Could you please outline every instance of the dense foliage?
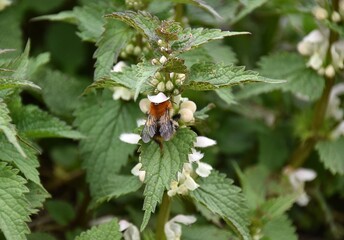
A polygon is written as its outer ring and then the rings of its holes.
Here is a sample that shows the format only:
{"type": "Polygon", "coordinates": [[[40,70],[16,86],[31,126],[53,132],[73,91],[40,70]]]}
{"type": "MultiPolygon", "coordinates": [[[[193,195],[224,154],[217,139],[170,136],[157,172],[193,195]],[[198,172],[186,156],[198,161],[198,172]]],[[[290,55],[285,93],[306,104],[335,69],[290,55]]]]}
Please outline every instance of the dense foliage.
{"type": "Polygon", "coordinates": [[[247,240],[340,239],[344,238],[344,98],[344,27],[344,1],[250,0],[163,0],[54,0],[0,0],[0,239],[17,240],[76,239],[80,240],[137,239],[242,239],[247,240]]]}

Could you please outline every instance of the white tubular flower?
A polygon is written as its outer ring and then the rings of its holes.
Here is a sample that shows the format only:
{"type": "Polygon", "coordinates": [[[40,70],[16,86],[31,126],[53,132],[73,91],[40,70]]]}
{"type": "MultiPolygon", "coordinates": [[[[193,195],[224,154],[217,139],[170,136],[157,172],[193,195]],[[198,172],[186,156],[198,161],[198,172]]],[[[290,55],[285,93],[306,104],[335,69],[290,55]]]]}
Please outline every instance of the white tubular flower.
{"type": "Polygon", "coordinates": [[[340,40],[332,44],[331,49],[332,63],[335,69],[343,69],[344,67],[344,40],[340,40]]]}
{"type": "Polygon", "coordinates": [[[180,108],[183,109],[188,109],[194,113],[196,112],[197,108],[196,104],[192,101],[188,100],[186,101],[185,101],[180,104],[180,108]]]}
{"type": "Polygon", "coordinates": [[[180,224],[189,225],[195,222],[196,222],[197,219],[193,216],[181,215],[177,215],[166,223],[164,227],[164,229],[167,240],[180,240],[181,238],[182,233],[182,229],[180,224]]]}
{"type": "Polygon", "coordinates": [[[212,139],[202,136],[198,136],[197,138],[196,136],[196,142],[194,143],[194,147],[196,147],[203,148],[212,146],[216,145],[216,141],[212,139]]]}
{"type": "Polygon", "coordinates": [[[328,13],[327,10],[319,6],[315,6],[317,7],[314,7],[312,11],[314,16],[315,16],[315,18],[319,20],[323,20],[327,18],[328,17],[328,13]]]}
{"type": "Polygon", "coordinates": [[[114,65],[111,71],[112,72],[122,72],[123,70],[127,65],[124,61],[120,61],[115,65],[114,65]]]}
{"type": "Polygon", "coordinates": [[[162,65],[163,64],[167,61],[167,58],[164,56],[162,56],[159,61],[162,65]]]}
{"type": "Polygon", "coordinates": [[[285,173],[288,177],[290,183],[295,192],[298,192],[299,194],[297,201],[296,201],[298,205],[302,206],[306,206],[307,205],[309,201],[309,197],[306,193],[304,189],[305,182],[314,180],[317,176],[316,172],[310,169],[301,168],[297,169],[291,169],[289,168],[285,170],[285,173]]]}
{"type": "Polygon", "coordinates": [[[329,78],[333,78],[335,75],[335,70],[334,68],[331,64],[329,65],[325,68],[325,76],[329,78]]]}
{"type": "Polygon", "coordinates": [[[310,56],[310,58],[307,64],[310,67],[316,70],[320,69],[322,66],[327,53],[328,45],[329,45],[328,40],[329,31],[327,30],[323,32],[319,30],[314,30],[306,36],[298,45],[297,48],[301,55],[310,56]]]}
{"type": "Polygon", "coordinates": [[[123,232],[123,236],[124,240],[140,240],[140,235],[139,231],[137,227],[131,223],[125,220],[120,220],[119,223],[120,231],[123,232]]]}
{"type": "Polygon", "coordinates": [[[341,17],[339,13],[339,12],[334,11],[331,16],[331,20],[334,22],[338,22],[341,21],[341,17]]]}
{"type": "Polygon", "coordinates": [[[144,182],[146,171],[142,170],[140,170],[142,167],[142,163],[138,163],[138,164],[133,167],[135,168],[132,168],[131,172],[134,176],[138,176],[140,181],[143,182],[144,182]]]}
{"type": "Polygon", "coordinates": [[[179,112],[181,120],[186,123],[192,122],[194,119],[193,113],[190,109],[184,108],[182,109],[180,109],[179,112]]]}
{"type": "Polygon", "coordinates": [[[332,139],[336,139],[340,137],[340,136],[344,136],[344,121],[341,121],[333,131],[332,130],[331,137],[332,139]]]}
{"type": "Polygon", "coordinates": [[[334,86],[331,91],[326,115],[335,119],[336,120],[340,121],[343,117],[344,116],[344,112],[342,108],[340,106],[340,100],[339,96],[343,94],[344,94],[344,83],[339,83],[334,86]]]}
{"type": "Polygon", "coordinates": [[[122,87],[113,87],[113,90],[114,92],[112,96],[114,100],[117,100],[122,99],[126,101],[128,101],[133,98],[134,94],[134,93],[129,90],[128,88],[122,87]]]}
{"type": "Polygon", "coordinates": [[[156,95],[148,95],[148,98],[150,102],[158,104],[166,101],[169,100],[170,97],[168,97],[162,92],[161,92],[156,95]]]}
{"type": "Polygon", "coordinates": [[[133,144],[138,144],[138,143],[141,138],[141,136],[137,134],[131,133],[122,133],[119,138],[120,138],[120,140],[126,143],[133,144]]]}
{"type": "Polygon", "coordinates": [[[200,162],[200,161],[204,156],[204,154],[192,148],[192,153],[188,155],[189,162],[192,163],[194,162],[198,164],[198,167],[196,168],[196,172],[198,176],[205,178],[209,176],[211,172],[212,168],[213,170],[212,166],[206,163],[200,162]]]}
{"type": "Polygon", "coordinates": [[[199,186],[191,176],[193,172],[192,165],[189,163],[184,163],[182,173],[178,172],[177,181],[172,181],[170,186],[170,190],[166,193],[171,197],[175,195],[178,194],[184,195],[187,194],[189,190],[192,191],[198,188],[199,186]]]}
{"type": "Polygon", "coordinates": [[[137,123],[137,127],[139,127],[145,125],[146,121],[145,119],[139,119],[135,122],[137,123]]]}
{"type": "Polygon", "coordinates": [[[0,0],[0,11],[4,10],[5,8],[12,4],[12,1],[8,0],[0,0]]]}

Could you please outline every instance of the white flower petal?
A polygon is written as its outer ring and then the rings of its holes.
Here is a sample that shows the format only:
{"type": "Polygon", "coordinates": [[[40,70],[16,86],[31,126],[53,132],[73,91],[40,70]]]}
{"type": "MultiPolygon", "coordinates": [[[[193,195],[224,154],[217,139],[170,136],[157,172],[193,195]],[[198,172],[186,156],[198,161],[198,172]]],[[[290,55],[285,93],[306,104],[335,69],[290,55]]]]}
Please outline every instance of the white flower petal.
{"type": "Polygon", "coordinates": [[[197,221],[196,217],[189,215],[182,215],[180,214],[176,216],[169,221],[171,221],[184,224],[185,225],[189,225],[197,221]]]}
{"type": "Polygon", "coordinates": [[[198,168],[196,169],[196,173],[201,177],[205,178],[209,176],[211,172],[212,168],[213,170],[212,166],[206,163],[200,162],[198,162],[198,168]]]}
{"type": "Polygon", "coordinates": [[[196,136],[196,142],[194,143],[194,147],[198,147],[203,148],[211,146],[216,145],[216,141],[212,139],[202,136],[198,136],[197,138],[196,136]]]}
{"type": "Polygon", "coordinates": [[[112,96],[114,100],[122,99],[128,101],[133,97],[133,93],[127,88],[123,87],[115,87],[113,88],[114,92],[112,96]]]}
{"type": "Polygon", "coordinates": [[[141,136],[137,134],[131,133],[122,133],[119,138],[120,138],[120,140],[126,143],[133,144],[138,144],[138,143],[141,138],[141,136]]]}
{"type": "Polygon", "coordinates": [[[140,170],[142,166],[142,163],[139,163],[137,164],[132,168],[131,173],[135,176],[139,176],[140,170]]]}
{"type": "Polygon", "coordinates": [[[166,101],[169,100],[170,97],[168,97],[162,92],[161,92],[156,95],[148,95],[148,98],[150,101],[151,102],[158,104],[166,101]]]}
{"type": "Polygon", "coordinates": [[[310,200],[308,195],[304,192],[302,192],[300,196],[297,198],[296,203],[300,206],[306,206],[309,202],[310,200]]]}
{"type": "Polygon", "coordinates": [[[137,176],[139,176],[139,180],[142,182],[144,182],[145,177],[146,173],[146,171],[139,171],[139,175],[137,176]]]}
{"type": "Polygon", "coordinates": [[[298,168],[300,169],[296,169],[293,174],[294,174],[299,181],[303,182],[307,181],[311,181],[315,179],[317,175],[315,171],[311,170],[312,169],[298,168]]]}
{"type": "Polygon", "coordinates": [[[182,231],[182,230],[180,225],[173,222],[168,221],[165,225],[164,228],[165,233],[166,237],[167,240],[180,240],[181,235],[182,231]]]}
{"type": "Polygon", "coordinates": [[[192,191],[198,188],[199,186],[194,180],[191,176],[187,176],[185,181],[184,184],[186,187],[188,189],[192,191]]]}
{"type": "Polygon", "coordinates": [[[129,227],[131,223],[127,222],[129,221],[124,220],[120,220],[119,223],[119,228],[121,232],[125,230],[129,227]]]}
{"type": "Polygon", "coordinates": [[[193,147],[192,150],[191,148],[192,152],[191,154],[188,154],[188,159],[190,163],[193,162],[197,162],[201,160],[204,156],[204,154],[199,151],[196,151],[193,147]]]}
{"type": "Polygon", "coordinates": [[[112,68],[111,72],[122,72],[124,67],[128,66],[127,65],[124,61],[120,61],[112,68]]]}
{"type": "Polygon", "coordinates": [[[137,122],[137,127],[139,127],[145,125],[146,121],[145,119],[138,119],[137,122]]]}
{"type": "Polygon", "coordinates": [[[140,233],[138,229],[135,225],[131,224],[130,224],[128,228],[127,228],[123,234],[123,236],[124,240],[140,240],[140,233]]]}

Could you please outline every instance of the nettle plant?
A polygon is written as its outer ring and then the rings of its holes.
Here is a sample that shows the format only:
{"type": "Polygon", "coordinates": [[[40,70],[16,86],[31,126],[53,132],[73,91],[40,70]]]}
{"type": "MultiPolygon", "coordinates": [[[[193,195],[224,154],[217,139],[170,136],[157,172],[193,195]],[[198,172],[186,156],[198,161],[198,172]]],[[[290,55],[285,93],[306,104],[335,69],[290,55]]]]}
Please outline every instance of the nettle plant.
{"type": "MultiPolygon", "coordinates": [[[[117,29],[124,26],[119,20],[132,27],[113,39],[105,39],[117,43],[119,37],[123,39],[127,35],[128,44],[120,54],[121,48],[115,50],[124,60],[130,53],[141,52],[131,43],[133,34],[138,41],[135,43],[150,44],[143,47],[150,47],[150,53],[142,56],[142,61],[135,65],[128,66],[122,62],[117,63],[112,70],[106,72],[87,89],[112,86],[113,98],[127,100],[136,99],[142,94],[149,97],[140,100],[138,104],[142,112],[147,115],[146,121],[139,120],[136,113],[130,116],[131,106],[121,100],[117,100],[125,115],[118,118],[116,124],[128,124],[130,119],[138,122],[138,128],[132,127],[132,131],[137,133],[123,133],[119,136],[121,141],[133,144],[139,144],[139,162],[130,172],[139,178],[118,175],[111,169],[106,170],[113,172],[110,180],[125,188],[111,194],[117,196],[137,190],[143,183],[144,187],[144,202],[143,206],[144,214],[141,228],[141,232],[145,229],[157,207],[160,204],[156,225],[156,239],[180,239],[181,231],[177,223],[191,224],[196,221],[194,216],[178,215],[170,220],[170,205],[174,198],[181,197],[193,203],[204,211],[222,217],[239,237],[245,239],[250,239],[245,201],[238,187],[232,185],[232,180],[215,170],[208,164],[201,161],[203,154],[198,149],[215,145],[216,141],[203,136],[197,136],[196,132],[191,129],[206,118],[207,108],[197,111],[197,106],[193,101],[183,97],[183,92],[188,90],[199,91],[209,91],[251,82],[279,82],[259,76],[257,72],[247,71],[242,67],[204,62],[189,64],[183,59],[183,54],[211,41],[231,36],[248,33],[240,32],[222,31],[218,29],[190,28],[182,28],[181,23],[171,20],[161,20],[144,11],[127,11],[113,13],[105,16],[111,24],[111,29],[117,29]]],[[[89,174],[89,180],[95,195],[99,195],[99,188],[104,189],[102,177],[97,174],[97,183],[89,174]]],[[[85,118],[80,113],[77,121],[82,129],[89,127],[85,118]]],[[[124,154],[123,150],[128,149],[130,154],[133,149],[126,146],[117,155],[124,154]]],[[[126,222],[128,229],[134,227],[126,222]]],[[[94,156],[89,156],[90,160],[95,161],[94,156]]],[[[137,230],[131,230],[132,234],[136,234],[137,230]]],[[[125,131],[121,127],[117,131],[125,131]]],[[[89,109],[84,111],[93,111],[89,109]]],[[[95,144],[91,142],[86,144],[95,144]]]]}

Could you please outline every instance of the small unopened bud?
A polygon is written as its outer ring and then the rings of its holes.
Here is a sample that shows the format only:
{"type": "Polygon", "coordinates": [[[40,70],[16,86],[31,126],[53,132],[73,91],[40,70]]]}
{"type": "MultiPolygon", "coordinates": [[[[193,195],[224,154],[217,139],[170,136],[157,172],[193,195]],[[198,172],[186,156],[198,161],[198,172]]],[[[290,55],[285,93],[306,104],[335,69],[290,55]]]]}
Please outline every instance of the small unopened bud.
{"type": "Polygon", "coordinates": [[[136,46],[133,51],[133,54],[137,56],[141,54],[141,48],[138,46],[136,46]]]}
{"type": "Polygon", "coordinates": [[[325,76],[331,78],[333,78],[335,75],[335,70],[333,66],[332,65],[328,65],[325,70],[325,76]]]}
{"type": "Polygon", "coordinates": [[[321,69],[318,69],[317,73],[322,76],[323,75],[325,74],[325,69],[323,68],[319,68],[321,69]]]}
{"type": "Polygon", "coordinates": [[[162,56],[159,61],[160,61],[160,63],[164,64],[167,60],[168,59],[164,56],[162,56]]]}
{"type": "Polygon", "coordinates": [[[125,49],[125,51],[129,54],[131,54],[134,50],[134,46],[132,44],[128,44],[125,49]]]}
{"type": "Polygon", "coordinates": [[[160,38],[157,42],[159,46],[163,46],[163,42],[160,38]]]}
{"type": "Polygon", "coordinates": [[[169,80],[166,84],[166,89],[170,91],[173,90],[174,86],[172,82],[170,81],[169,80]]]}
{"type": "Polygon", "coordinates": [[[176,79],[175,81],[176,85],[180,86],[181,84],[182,86],[182,81],[180,79],[176,79]]]}
{"type": "Polygon", "coordinates": [[[169,49],[165,47],[161,47],[160,50],[163,52],[167,52],[168,50],[169,49]]]}
{"type": "Polygon", "coordinates": [[[159,62],[160,61],[154,58],[151,60],[151,64],[153,65],[157,65],[159,62]]]}
{"type": "Polygon", "coordinates": [[[160,92],[164,92],[165,90],[165,86],[164,82],[160,82],[157,86],[157,90],[160,92]]]}
{"type": "Polygon", "coordinates": [[[158,85],[160,81],[158,79],[154,78],[152,78],[150,82],[153,86],[154,86],[158,85]]]}
{"type": "Polygon", "coordinates": [[[160,72],[156,72],[154,76],[156,79],[162,79],[162,76],[160,72]]]}
{"type": "Polygon", "coordinates": [[[332,21],[338,23],[336,22],[340,22],[341,21],[341,17],[339,13],[335,11],[334,11],[331,16],[332,21]]]}
{"type": "Polygon", "coordinates": [[[313,15],[314,15],[316,19],[321,20],[323,20],[327,18],[328,17],[328,13],[327,10],[319,6],[318,6],[314,8],[313,11],[313,15]]]}
{"type": "Polygon", "coordinates": [[[173,73],[172,71],[169,75],[171,80],[172,79],[173,79],[175,75],[174,71],[173,73]]]}
{"type": "Polygon", "coordinates": [[[149,102],[148,98],[143,98],[139,103],[140,110],[144,113],[148,113],[150,106],[150,100],[149,102]]]}
{"type": "Polygon", "coordinates": [[[182,73],[178,73],[180,74],[177,74],[178,79],[182,80],[180,81],[183,82],[185,80],[186,76],[186,75],[182,73]]]}
{"type": "Polygon", "coordinates": [[[185,101],[181,103],[180,108],[182,109],[186,108],[184,109],[188,109],[194,113],[195,112],[197,108],[196,104],[192,101],[188,101],[190,100],[186,101],[185,101]]]}
{"type": "Polygon", "coordinates": [[[173,92],[174,95],[179,95],[180,93],[178,89],[175,89],[173,92]]]}
{"type": "Polygon", "coordinates": [[[148,53],[149,52],[149,48],[147,47],[143,47],[142,51],[145,53],[148,53]]]}
{"type": "Polygon", "coordinates": [[[190,109],[186,108],[181,108],[183,109],[180,109],[179,113],[181,117],[181,120],[185,122],[192,122],[190,121],[194,120],[193,113],[190,109]]]}
{"type": "Polygon", "coordinates": [[[123,50],[120,54],[121,59],[122,58],[126,58],[127,57],[127,53],[124,51],[123,50]]]}

